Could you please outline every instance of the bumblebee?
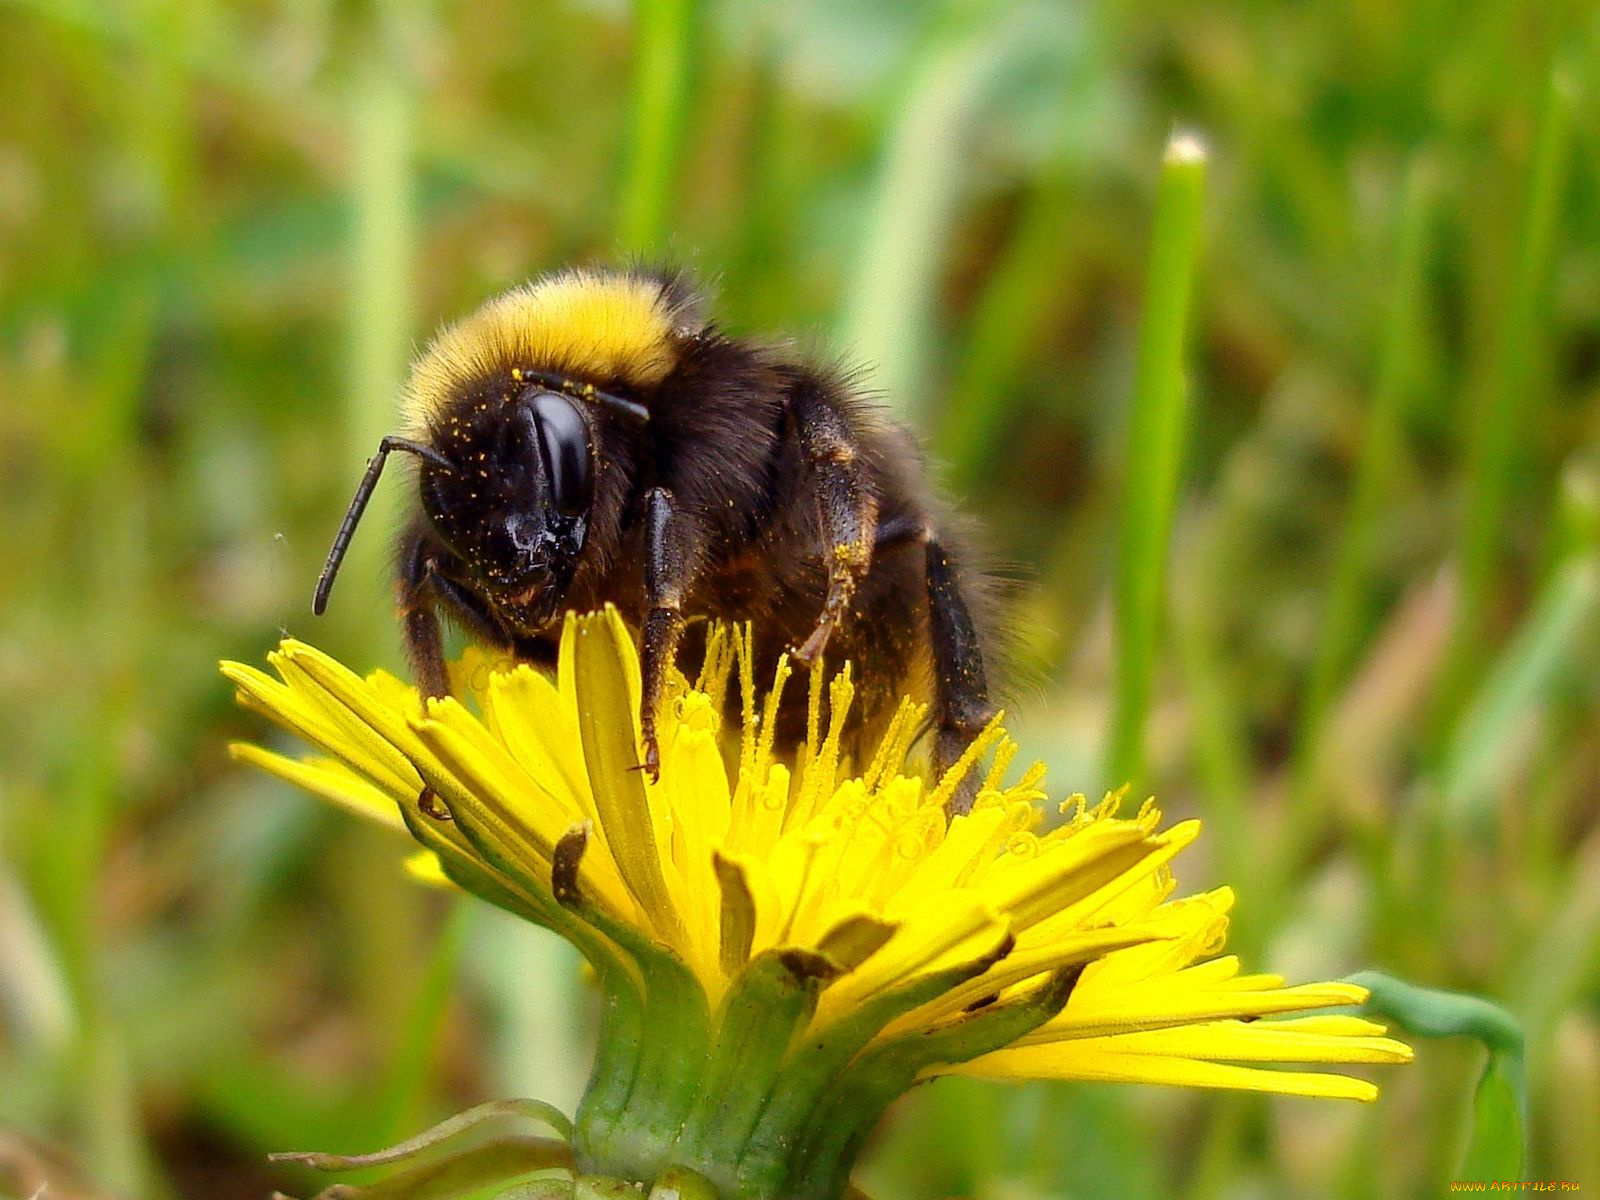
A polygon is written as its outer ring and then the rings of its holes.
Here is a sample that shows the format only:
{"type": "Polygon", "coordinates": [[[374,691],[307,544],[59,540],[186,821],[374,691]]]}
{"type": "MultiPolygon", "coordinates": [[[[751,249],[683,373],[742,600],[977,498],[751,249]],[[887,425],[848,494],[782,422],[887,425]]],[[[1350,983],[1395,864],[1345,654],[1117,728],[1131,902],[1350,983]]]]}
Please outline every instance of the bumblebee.
{"type": "MultiPolygon", "coordinates": [[[[397,584],[404,639],[418,684],[429,695],[448,694],[441,614],[481,641],[537,664],[553,663],[563,611],[615,604],[639,635],[642,674],[641,766],[653,775],[659,770],[656,718],[670,666],[710,619],[752,623],[757,678],[767,678],[785,650],[805,665],[824,655],[856,664],[858,702],[847,735],[880,729],[904,692],[922,695],[931,703],[935,768],[949,767],[991,717],[983,617],[986,580],[952,539],[950,518],[932,493],[915,439],[877,410],[844,371],[812,364],[783,346],[724,335],[703,313],[702,299],[685,276],[674,272],[569,270],[517,287],[438,334],[414,365],[404,396],[404,431],[382,439],[348,508],[316,587],[313,609],[322,614],[342,558],[390,453],[414,457],[417,506],[399,541],[397,584]]],[[[805,734],[805,695],[793,689],[775,731],[781,746],[805,734]]],[[[971,787],[954,806],[971,806],[971,787]]]]}

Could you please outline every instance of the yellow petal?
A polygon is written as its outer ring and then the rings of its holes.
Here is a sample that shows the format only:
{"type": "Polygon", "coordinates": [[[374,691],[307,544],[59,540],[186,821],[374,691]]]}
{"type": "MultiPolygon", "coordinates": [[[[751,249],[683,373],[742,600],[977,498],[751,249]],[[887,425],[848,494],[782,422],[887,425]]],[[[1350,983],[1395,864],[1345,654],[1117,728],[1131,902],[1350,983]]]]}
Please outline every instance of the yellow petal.
{"type": "Polygon", "coordinates": [[[997,1079],[1051,1079],[1165,1084],[1175,1086],[1239,1090],[1370,1102],[1378,1097],[1378,1088],[1368,1081],[1331,1073],[1281,1071],[1180,1058],[1127,1054],[1095,1049],[1081,1054],[1074,1047],[1060,1045],[1001,1050],[937,1072],[997,1079]]]}
{"type": "Polygon", "coordinates": [[[1162,977],[1142,985],[1096,992],[1081,986],[1062,1012],[1021,1040],[1028,1044],[1082,1038],[1233,1018],[1244,1018],[1359,1003],[1361,990],[1350,985],[1330,983],[1256,991],[1235,989],[1193,990],[1162,977]]]}
{"type": "Polygon", "coordinates": [[[393,798],[336,760],[321,758],[294,760],[247,743],[232,743],[228,749],[235,760],[254,765],[331,802],[351,813],[403,833],[406,828],[393,798]]]}
{"type": "Polygon", "coordinates": [[[625,885],[654,931],[671,945],[682,948],[685,941],[681,918],[662,871],[662,844],[665,840],[664,814],[655,814],[646,799],[643,772],[639,769],[638,738],[635,723],[639,696],[636,659],[628,635],[614,609],[577,621],[574,639],[575,692],[578,722],[592,793],[613,855],[625,885]]]}
{"type": "Polygon", "coordinates": [[[1073,1047],[1114,1051],[1119,1053],[1189,1058],[1214,1061],[1309,1063],[1409,1063],[1413,1052],[1402,1043],[1383,1036],[1384,1026],[1354,1017],[1324,1017],[1270,1021],[1220,1021],[1073,1041],[1073,1047]]]}
{"type": "Polygon", "coordinates": [[[422,850],[407,857],[404,862],[405,871],[413,878],[426,885],[444,889],[457,890],[456,885],[445,875],[438,856],[430,851],[422,850]]]}

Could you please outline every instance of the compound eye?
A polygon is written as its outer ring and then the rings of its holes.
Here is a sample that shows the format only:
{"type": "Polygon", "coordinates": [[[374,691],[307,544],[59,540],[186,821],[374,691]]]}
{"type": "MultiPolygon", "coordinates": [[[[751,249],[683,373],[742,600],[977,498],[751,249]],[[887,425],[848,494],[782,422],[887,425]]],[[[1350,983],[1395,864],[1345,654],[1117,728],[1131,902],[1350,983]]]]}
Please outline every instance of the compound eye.
{"type": "Polygon", "coordinates": [[[531,400],[543,465],[550,485],[552,501],[558,512],[569,517],[581,516],[589,509],[592,495],[592,460],[587,423],[574,402],[564,395],[547,391],[536,393],[531,400]]]}

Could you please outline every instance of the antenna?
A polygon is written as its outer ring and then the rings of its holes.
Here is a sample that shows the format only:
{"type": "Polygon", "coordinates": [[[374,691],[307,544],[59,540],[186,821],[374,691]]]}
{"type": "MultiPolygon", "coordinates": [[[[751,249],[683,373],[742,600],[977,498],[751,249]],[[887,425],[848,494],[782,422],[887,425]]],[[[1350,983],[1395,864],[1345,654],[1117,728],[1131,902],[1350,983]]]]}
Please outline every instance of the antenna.
{"type": "Polygon", "coordinates": [[[386,436],[381,440],[377,453],[368,461],[366,471],[357,488],[335,537],[325,564],[316,585],[312,607],[315,615],[323,615],[336,576],[355,530],[374,492],[389,452],[398,450],[418,456],[446,470],[454,471],[454,464],[434,449],[421,443],[394,436],[386,436]]]}
{"type": "Polygon", "coordinates": [[[646,407],[636,402],[598,389],[593,384],[552,373],[519,369],[513,372],[513,376],[520,381],[539,383],[573,397],[595,403],[641,423],[648,422],[650,414],[646,407]]]}

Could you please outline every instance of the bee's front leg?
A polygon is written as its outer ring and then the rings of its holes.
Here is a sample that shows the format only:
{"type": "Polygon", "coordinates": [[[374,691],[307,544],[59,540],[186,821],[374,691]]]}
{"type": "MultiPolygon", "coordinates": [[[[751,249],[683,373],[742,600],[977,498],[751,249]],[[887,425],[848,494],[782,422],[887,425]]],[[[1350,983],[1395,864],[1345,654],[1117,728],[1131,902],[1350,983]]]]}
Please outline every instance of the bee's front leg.
{"type": "Polygon", "coordinates": [[[846,614],[858,584],[871,567],[879,503],[858,460],[857,438],[844,416],[813,383],[797,388],[790,405],[799,438],[811,468],[810,486],[816,501],[823,542],[822,548],[828,575],[828,589],[819,619],[808,638],[792,652],[799,663],[806,666],[822,656],[833,630],[846,614]]]}
{"type": "Polygon", "coordinates": [[[436,608],[437,598],[433,585],[433,547],[422,529],[413,528],[404,535],[400,545],[397,590],[405,647],[412,666],[413,676],[424,697],[441,697],[449,694],[449,680],[444,654],[442,633],[436,608]]]}

